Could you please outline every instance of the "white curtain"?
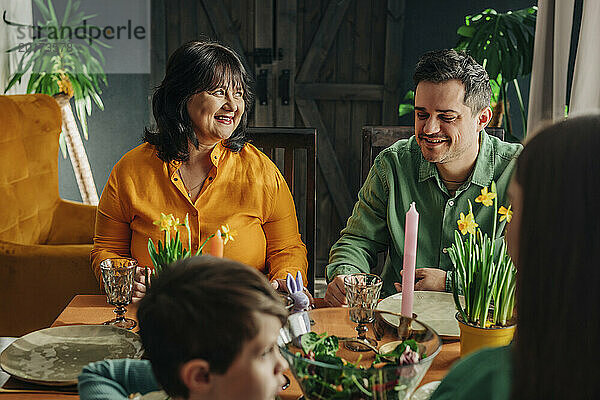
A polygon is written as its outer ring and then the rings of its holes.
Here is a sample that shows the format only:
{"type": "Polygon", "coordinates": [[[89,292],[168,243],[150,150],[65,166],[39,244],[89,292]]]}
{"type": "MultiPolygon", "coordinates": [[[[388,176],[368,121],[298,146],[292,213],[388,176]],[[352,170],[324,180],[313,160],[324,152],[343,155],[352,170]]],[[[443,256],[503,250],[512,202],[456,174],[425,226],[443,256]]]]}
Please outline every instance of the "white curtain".
{"type": "MultiPolygon", "coordinates": [[[[28,32],[26,38],[19,38],[19,33],[16,27],[7,25],[4,20],[0,20],[0,94],[4,94],[4,90],[9,82],[11,76],[16,72],[21,53],[17,51],[9,53],[5,51],[21,43],[27,43],[29,40],[28,32]]],[[[6,10],[6,18],[8,21],[31,25],[33,21],[32,8],[32,1],[28,0],[0,0],[0,19],[6,10]]],[[[5,94],[21,94],[25,93],[30,74],[26,74],[22,79],[20,84],[16,84],[5,94]]],[[[24,29],[22,33],[26,33],[24,29]]]]}
{"type": "Polygon", "coordinates": [[[583,5],[583,9],[578,48],[575,65],[569,110],[569,115],[575,115],[600,111],[600,0],[586,0],[583,5]]]}
{"type": "MultiPolygon", "coordinates": [[[[527,139],[533,137],[540,128],[547,124],[564,119],[567,95],[567,75],[573,20],[574,0],[538,0],[538,9],[529,99],[527,139]]],[[[576,64],[571,91],[571,103],[569,109],[569,115],[584,113],[600,107],[600,78],[597,73],[600,60],[600,0],[584,0],[581,27],[576,59],[576,64]]]]}

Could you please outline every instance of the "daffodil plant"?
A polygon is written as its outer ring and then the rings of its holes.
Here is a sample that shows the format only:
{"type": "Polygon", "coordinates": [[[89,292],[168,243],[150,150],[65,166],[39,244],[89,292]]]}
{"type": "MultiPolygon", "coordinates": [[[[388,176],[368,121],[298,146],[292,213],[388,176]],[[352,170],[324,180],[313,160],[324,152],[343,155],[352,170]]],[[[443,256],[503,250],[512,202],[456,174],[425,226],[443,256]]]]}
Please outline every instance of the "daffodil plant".
{"type": "MultiPolygon", "coordinates": [[[[474,217],[471,203],[469,200],[469,212],[466,216],[462,212],[458,221],[458,229],[455,233],[455,241],[450,248],[446,249],[455,268],[452,276],[452,286],[455,303],[461,317],[465,322],[479,327],[504,326],[512,322],[515,298],[516,276],[516,270],[506,250],[506,245],[504,239],[496,257],[496,236],[497,220],[495,216],[492,237],[482,233],[474,217]],[[459,299],[459,295],[462,291],[465,297],[464,308],[459,299]]],[[[506,220],[508,224],[512,217],[511,206],[498,208],[498,202],[495,182],[492,182],[490,192],[487,187],[481,190],[481,195],[474,200],[486,207],[494,206],[494,215],[500,215],[499,222],[506,220]]]]}
{"type": "MultiPolygon", "coordinates": [[[[149,254],[154,266],[153,274],[159,274],[173,262],[193,256],[197,256],[202,254],[203,249],[210,239],[214,237],[216,232],[206,238],[194,254],[191,250],[191,229],[189,223],[189,216],[187,213],[183,223],[171,214],[166,215],[161,213],[160,219],[152,223],[158,226],[163,233],[164,243],[159,240],[156,247],[150,237],[148,240],[148,248],[149,254]],[[188,247],[184,248],[179,236],[178,227],[185,227],[188,235],[188,247]],[[174,237],[171,236],[171,230],[175,233],[174,237]]],[[[226,245],[228,241],[234,241],[233,233],[227,225],[222,225],[219,231],[226,245]]]]}

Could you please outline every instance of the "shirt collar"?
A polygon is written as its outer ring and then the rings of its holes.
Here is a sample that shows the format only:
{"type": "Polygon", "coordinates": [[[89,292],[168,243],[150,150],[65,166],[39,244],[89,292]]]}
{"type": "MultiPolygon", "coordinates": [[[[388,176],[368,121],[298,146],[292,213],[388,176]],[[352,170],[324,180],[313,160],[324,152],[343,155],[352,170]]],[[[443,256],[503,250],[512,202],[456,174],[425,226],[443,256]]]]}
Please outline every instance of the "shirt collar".
{"type": "MultiPolygon", "coordinates": [[[[211,161],[215,167],[217,167],[223,153],[226,150],[221,141],[216,144],[211,152],[210,157],[211,161]]],[[[178,170],[181,167],[182,163],[181,161],[173,160],[168,163],[168,167],[169,175],[172,177],[178,170]]]]}
{"type": "Polygon", "coordinates": [[[169,176],[172,178],[178,171],[181,166],[181,161],[173,160],[169,161],[171,162],[166,163],[169,176]]]}
{"type": "Polygon", "coordinates": [[[481,145],[472,176],[471,182],[482,187],[489,187],[493,179],[494,166],[493,147],[488,134],[483,129],[480,134],[480,141],[481,145]]]}
{"type": "Polygon", "coordinates": [[[223,145],[223,141],[219,141],[214,147],[210,155],[211,161],[215,167],[218,167],[218,165],[225,148],[223,145]]]}
{"type": "MultiPolygon", "coordinates": [[[[473,172],[470,178],[470,183],[473,183],[483,187],[487,187],[491,184],[493,177],[494,165],[493,148],[488,135],[483,129],[480,133],[480,147],[473,172]]],[[[439,175],[435,163],[429,162],[425,160],[415,139],[415,144],[417,147],[420,154],[419,175],[419,183],[431,178],[435,178],[439,175]]]]}

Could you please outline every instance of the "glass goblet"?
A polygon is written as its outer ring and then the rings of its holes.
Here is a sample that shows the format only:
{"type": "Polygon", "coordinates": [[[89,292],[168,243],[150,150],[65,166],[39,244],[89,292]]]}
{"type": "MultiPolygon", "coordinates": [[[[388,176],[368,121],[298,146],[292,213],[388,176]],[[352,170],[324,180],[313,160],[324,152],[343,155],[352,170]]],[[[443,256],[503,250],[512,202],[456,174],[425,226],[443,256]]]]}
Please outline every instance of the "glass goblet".
{"type": "Polygon", "coordinates": [[[350,320],[358,324],[356,328],[358,335],[356,341],[348,341],[345,345],[349,350],[356,351],[366,351],[371,350],[365,345],[359,342],[367,343],[373,346],[377,346],[377,341],[366,336],[368,329],[366,324],[374,321],[374,310],[379,298],[382,285],[382,280],[379,276],[371,274],[360,273],[346,276],[344,282],[346,293],[346,298],[349,309],[349,314],[350,320]]]}
{"type": "Polygon", "coordinates": [[[102,275],[108,303],[115,306],[114,312],[117,318],[104,322],[104,325],[111,325],[127,329],[133,329],[137,324],[135,320],[129,318],[125,318],[126,306],[132,302],[134,277],[136,268],[138,264],[135,259],[127,258],[111,258],[103,260],[100,264],[102,275]]]}

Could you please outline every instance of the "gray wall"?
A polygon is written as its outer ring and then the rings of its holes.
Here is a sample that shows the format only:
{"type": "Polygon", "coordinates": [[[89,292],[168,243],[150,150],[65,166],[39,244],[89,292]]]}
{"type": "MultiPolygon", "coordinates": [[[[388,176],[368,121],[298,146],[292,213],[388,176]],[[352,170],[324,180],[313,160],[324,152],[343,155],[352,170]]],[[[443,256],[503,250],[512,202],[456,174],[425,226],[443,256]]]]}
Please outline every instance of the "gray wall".
{"type": "MultiPolygon", "coordinates": [[[[149,124],[149,114],[148,97],[151,92],[150,83],[150,76],[145,74],[113,74],[107,76],[108,86],[104,88],[101,97],[105,106],[105,111],[100,111],[95,105],[91,116],[88,121],[89,139],[84,143],[98,192],[99,197],[115,163],[128,151],[141,143],[141,138],[144,127],[149,124]]],[[[59,153],[59,191],[62,198],[81,202],[81,198],[69,157],[65,159],[59,153]]]]}

